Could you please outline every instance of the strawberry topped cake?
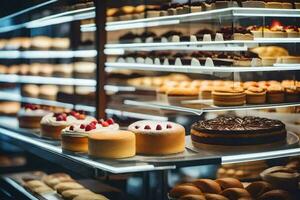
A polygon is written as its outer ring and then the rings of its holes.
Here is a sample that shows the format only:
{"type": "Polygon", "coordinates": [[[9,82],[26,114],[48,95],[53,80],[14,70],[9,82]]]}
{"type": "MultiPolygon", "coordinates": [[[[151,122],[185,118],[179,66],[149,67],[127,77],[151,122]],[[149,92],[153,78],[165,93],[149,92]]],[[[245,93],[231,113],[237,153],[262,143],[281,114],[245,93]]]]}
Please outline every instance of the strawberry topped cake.
{"type": "Polygon", "coordinates": [[[48,138],[56,139],[60,139],[61,131],[62,130],[67,127],[74,124],[86,124],[94,120],[95,120],[95,118],[90,116],[85,115],[83,112],[79,111],[71,111],[71,112],[51,113],[48,114],[41,119],[41,135],[48,138]]]}
{"type": "Polygon", "coordinates": [[[49,108],[38,105],[32,104],[25,104],[18,113],[18,117],[19,125],[20,128],[25,128],[36,129],[40,128],[40,122],[43,116],[47,115],[50,111],[49,112],[49,108]]]}
{"type": "Polygon", "coordinates": [[[98,121],[96,120],[90,121],[89,123],[73,124],[69,126],[62,130],[61,136],[62,140],[62,148],[65,150],[77,152],[87,152],[88,150],[88,135],[91,133],[99,133],[106,130],[107,131],[111,130],[114,131],[119,130],[119,125],[111,118],[110,118],[105,121],[102,119],[98,121]]]}

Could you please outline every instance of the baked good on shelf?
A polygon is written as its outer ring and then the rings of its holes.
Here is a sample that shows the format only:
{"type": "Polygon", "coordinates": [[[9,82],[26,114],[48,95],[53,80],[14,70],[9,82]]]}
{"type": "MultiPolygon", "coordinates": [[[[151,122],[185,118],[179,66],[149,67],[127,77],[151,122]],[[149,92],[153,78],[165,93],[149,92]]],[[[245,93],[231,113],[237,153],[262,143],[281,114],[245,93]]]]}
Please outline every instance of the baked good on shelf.
{"type": "Polygon", "coordinates": [[[60,194],[62,194],[62,192],[73,189],[84,189],[84,187],[78,183],[74,182],[61,182],[63,183],[58,183],[58,184],[54,186],[54,189],[60,194]]]}
{"type": "Polygon", "coordinates": [[[43,116],[44,116],[49,113],[49,111],[44,109],[40,106],[31,104],[27,104],[18,112],[18,116],[19,126],[21,128],[28,128],[35,129],[40,128],[40,122],[43,116]]]}
{"type": "Polygon", "coordinates": [[[179,153],[184,151],[185,147],[185,131],[184,127],[178,124],[171,122],[163,122],[146,120],[142,120],[134,123],[127,128],[134,133],[136,137],[136,152],[140,154],[153,155],[163,155],[179,153]],[[172,143],[169,142],[172,141],[172,143]]]}
{"type": "Polygon", "coordinates": [[[221,194],[222,195],[230,199],[231,200],[239,200],[241,198],[248,197],[246,198],[251,197],[248,191],[242,188],[228,188],[224,190],[223,190],[221,194]]]}
{"type": "Polygon", "coordinates": [[[31,39],[31,47],[34,49],[48,50],[49,49],[52,47],[52,38],[45,36],[36,36],[31,39]]]}
{"type": "Polygon", "coordinates": [[[283,190],[275,189],[277,190],[272,190],[265,193],[258,198],[258,200],[276,200],[274,199],[279,200],[292,200],[291,196],[290,195],[287,191],[283,190]]]}
{"type": "Polygon", "coordinates": [[[46,183],[46,184],[52,188],[53,188],[58,184],[64,182],[74,182],[74,181],[68,174],[62,173],[55,173],[53,174],[47,175],[43,177],[42,176],[42,181],[46,183]]]}
{"type": "Polygon", "coordinates": [[[6,73],[9,74],[18,74],[19,72],[19,66],[17,65],[12,65],[8,67],[6,73]]]}
{"type": "Polygon", "coordinates": [[[17,72],[21,75],[27,75],[29,72],[29,65],[27,64],[20,64],[19,67],[19,72],[17,72]]]}
{"type": "Polygon", "coordinates": [[[41,85],[39,88],[39,95],[38,97],[42,99],[52,100],[56,100],[58,91],[58,86],[54,85],[41,85]]]}
{"type": "Polygon", "coordinates": [[[94,120],[94,118],[90,116],[87,116],[81,113],[74,111],[69,112],[55,113],[50,113],[45,116],[41,119],[41,135],[44,137],[55,139],[60,139],[61,137],[61,130],[73,124],[89,123],[89,122],[94,120]]]}
{"type": "Polygon", "coordinates": [[[202,85],[199,89],[199,99],[212,99],[212,91],[214,90],[214,86],[206,85],[202,85]]]}
{"type": "Polygon", "coordinates": [[[213,104],[217,106],[236,106],[245,104],[246,98],[246,96],[242,87],[229,87],[225,86],[223,87],[215,87],[212,93],[213,104]]]}
{"type": "Polygon", "coordinates": [[[166,92],[168,100],[168,103],[172,105],[181,105],[182,100],[183,101],[190,100],[194,100],[198,99],[199,95],[199,91],[197,88],[187,87],[170,87],[166,92]]]}
{"type": "Polygon", "coordinates": [[[19,102],[9,101],[1,101],[0,99],[0,114],[5,115],[16,115],[18,111],[19,111],[21,106],[19,102]]]}
{"type": "Polygon", "coordinates": [[[86,78],[88,79],[95,78],[96,64],[93,62],[75,62],[74,65],[74,73],[76,78],[86,78]]]}
{"type": "Polygon", "coordinates": [[[28,84],[24,85],[21,89],[21,95],[27,97],[37,98],[39,94],[39,86],[31,84],[28,84]]]}
{"type": "Polygon", "coordinates": [[[242,184],[238,179],[232,178],[219,178],[221,179],[217,179],[216,181],[220,186],[222,190],[224,190],[230,188],[244,188],[242,184]]]}
{"type": "Polygon", "coordinates": [[[298,102],[300,99],[300,88],[296,86],[286,86],[285,88],[284,86],[285,97],[285,101],[288,102],[298,102]]]}
{"type": "Polygon", "coordinates": [[[73,69],[73,65],[71,64],[57,64],[53,66],[53,76],[58,77],[62,77],[67,78],[72,77],[73,69]]]}
{"type": "Polygon", "coordinates": [[[68,38],[52,38],[52,42],[51,46],[53,49],[57,49],[59,50],[64,49],[68,49],[70,46],[70,39],[68,38]]]}
{"type": "Polygon", "coordinates": [[[191,128],[191,137],[193,145],[201,147],[201,144],[230,145],[246,145],[263,144],[277,142],[284,142],[286,137],[286,132],[285,125],[281,121],[264,118],[256,117],[242,117],[224,116],[220,116],[214,119],[206,120],[201,120],[193,124],[191,128]]]}
{"type": "Polygon", "coordinates": [[[40,76],[52,76],[53,70],[53,66],[50,64],[43,64],[41,63],[39,67],[38,74],[40,76]]]}
{"type": "Polygon", "coordinates": [[[67,200],[71,200],[78,196],[90,194],[94,194],[93,192],[87,189],[69,189],[71,190],[67,190],[63,192],[62,192],[61,196],[62,194],[63,199],[67,200]]]}
{"type": "Polygon", "coordinates": [[[62,149],[77,152],[87,152],[88,150],[88,135],[91,133],[98,133],[102,131],[107,131],[111,130],[115,131],[120,129],[118,124],[114,122],[114,120],[110,118],[111,119],[105,120],[107,121],[101,120],[100,121],[94,120],[87,124],[75,124],[68,127],[62,130],[61,135],[61,139],[62,149]]]}
{"type": "Polygon", "coordinates": [[[250,87],[249,86],[245,92],[246,96],[246,103],[249,104],[262,104],[266,102],[266,90],[264,88],[251,86],[250,87]]]}
{"type": "Polygon", "coordinates": [[[180,184],[182,185],[178,185],[171,189],[170,193],[169,191],[169,196],[172,198],[179,198],[186,195],[190,195],[192,194],[197,195],[201,195],[203,194],[201,190],[195,186],[186,184],[180,184]]]}
{"type": "Polygon", "coordinates": [[[277,85],[272,85],[267,88],[267,102],[270,103],[280,103],[284,102],[285,98],[284,91],[282,87],[283,86],[277,85]]]}
{"type": "Polygon", "coordinates": [[[288,39],[289,38],[296,38],[300,36],[299,30],[297,26],[288,26],[284,27],[285,32],[286,31],[288,39]]]}
{"type": "Polygon", "coordinates": [[[41,63],[33,63],[29,65],[29,69],[28,73],[29,75],[38,76],[39,74],[41,63]]]}
{"type": "Polygon", "coordinates": [[[72,200],[108,200],[106,197],[100,194],[82,194],[77,196],[72,200]]]}
{"type": "Polygon", "coordinates": [[[280,56],[282,57],[278,57],[276,61],[277,63],[284,64],[296,64],[300,63],[300,57],[298,56],[280,56]]]}
{"type": "Polygon", "coordinates": [[[265,181],[255,181],[257,182],[253,182],[246,187],[245,189],[249,192],[252,197],[256,199],[257,198],[261,196],[263,194],[273,189],[272,185],[269,183],[265,181]]]}
{"type": "Polygon", "coordinates": [[[101,131],[100,133],[90,133],[88,136],[88,154],[93,157],[108,158],[113,159],[126,158],[134,156],[136,152],[136,144],[135,137],[134,133],[130,132],[131,131],[113,130],[109,130],[105,131],[101,131]]]}
{"type": "Polygon", "coordinates": [[[219,194],[210,194],[209,193],[205,194],[205,196],[206,200],[230,200],[228,198],[219,194]]]}
{"type": "Polygon", "coordinates": [[[181,196],[178,200],[206,200],[205,196],[203,195],[188,194],[188,195],[181,196]]]}
{"type": "Polygon", "coordinates": [[[284,48],[276,46],[262,46],[260,47],[256,47],[251,49],[251,51],[258,54],[260,58],[261,57],[273,57],[288,56],[289,54],[289,52],[284,48]]]}
{"type": "Polygon", "coordinates": [[[192,182],[196,187],[197,187],[204,193],[209,193],[218,194],[222,192],[220,191],[222,191],[220,186],[216,181],[209,179],[197,179],[192,182]]]}
{"type": "Polygon", "coordinates": [[[6,74],[7,72],[8,67],[4,65],[0,65],[0,74],[6,74]]]}

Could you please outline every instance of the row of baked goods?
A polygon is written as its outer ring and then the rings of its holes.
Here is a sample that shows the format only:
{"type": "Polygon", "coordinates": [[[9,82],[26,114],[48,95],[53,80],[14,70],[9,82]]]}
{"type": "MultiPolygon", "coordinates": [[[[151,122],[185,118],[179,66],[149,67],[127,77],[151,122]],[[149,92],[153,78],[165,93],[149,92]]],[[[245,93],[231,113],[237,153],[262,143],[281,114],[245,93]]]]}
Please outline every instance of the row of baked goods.
{"type": "Polygon", "coordinates": [[[207,1],[195,0],[193,1],[187,1],[183,3],[172,2],[159,5],[143,5],[133,6],[129,5],[123,6],[119,8],[109,8],[107,11],[107,21],[131,20],[136,19],[148,18],[166,16],[178,15],[190,13],[200,12],[231,7],[243,7],[262,8],[285,9],[300,9],[300,2],[296,1],[286,0],[277,1],[279,0],[244,0],[240,1],[220,0],[213,0],[207,1]]]}
{"type": "Polygon", "coordinates": [[[238,67],[251,67],[268,66],[272,66],[286,64],[296,64],[300,63],[300,56],[296,56],[290,55],[288,51],[282,47],[272,46],[265,46],[263,47],[258,47],[254,48],[249,51],[237,53],[229,52],[220,52],[202,51],[187,53],[174,53],[166,51],[152,52],[140,52],[130,53],[114,58],[109,58],[108,62],[114,62],[130,64],[162,65],[169,66],[169,65],[180,66],[192,66],[199,67],[203,66],[208,67],[229,66],[238,67]]]}
{"type": "Polygon", "coordinates": [[[28,178],[24,177],[24,187],[34,193],[42,196],[47,195],[53,198],[57,196],[65,200],[109,200],[105,196],[95,193],[74,180],[70,175],[63,173],[53,173],[55,174],[46,175],[42,176],[41,179],[28,178]]]}
{"type": "Polygon", "coordinates": [[[293,194],[285,190],[278,189],[266,181],[259,181],[253,182],[249,184],[245,184],[241,183],[238,179],[232,178],[221,178],[216,180],[206,179],[196,179],[191,182],[179,184],[170,190],[169,195],[172,199],[177,200],[276,200],[293,200],[293,194]]]}
{"type": "Polygon", "coordinates": [[[17,37],[9,39],[0,39],[0,49],[11,50],[25,50],[29,49],[38,50],[47,50],[54,49],[58,50],[67,49],[70,47],[70,39],[68,38],[53,38],[46,36],[36,36],[31,38],[29,37],[17,37]]]}
{"type": "Polygon", "coordinates": [[[62,64],[55,64],[43,63],[21,64],[12,65],[10,66],[0,65],[0,74],[13,74],[26,75],[43,76],[64,77],[69,78],[67,77],[86,78],[94,78],[95,76],[96,64],[93,62],[87,62],[81,61],[83,62],[78,62],[67,64],[68,63],[62,64]]]}

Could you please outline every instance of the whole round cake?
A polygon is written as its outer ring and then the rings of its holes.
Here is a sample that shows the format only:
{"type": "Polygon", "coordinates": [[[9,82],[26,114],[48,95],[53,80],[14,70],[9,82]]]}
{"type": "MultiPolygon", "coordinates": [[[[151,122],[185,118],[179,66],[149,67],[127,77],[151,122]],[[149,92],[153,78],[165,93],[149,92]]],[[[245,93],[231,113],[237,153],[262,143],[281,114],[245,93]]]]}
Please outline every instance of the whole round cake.
{"type": "Polygon", "coordinates": [[[95,120],[95,118],[84,114],[81,112],[75,111],[70,111],[72,112],[51,113],[48,114],[44,116],[41,120],[41,136],[54,139],[60,139],[61,137],[61,131],[65,128],[71,125],[76,124],[86,124],[94,120],[95,120]]]}
{"type": "Polygon", "coordinates": [[[75,124],[68,127],[62,130],[61,135],[61,139],[62,149],[70,151],[79,152],[87,152],[88,150],[88,135],[91,133],[99,133],[102,131],[111,130],[115,131],[120,129],[118,124],[114,122],[114,120],[110,118],[105,121],[103,120],[98,120],[100,121],[94,120],[87,124],[75,124]]]}
{"type": "Polygon", "coordinates": [[[137,153],[148,155],[163,155],[179,153],[184,151],[185,147],[185,131],[184,127],[178,124],[171,122],[162,122],[146,120],[141,120],[143,121],[138,121],[130,125],[128,129],[136,134],[136,149],[137,153]]]}
{"type": "Polygon", "coordinates": [[[115,130],[105,130],[107,131],[102,131],[99,133],[90,133],[88,136],[88,154],[93,157],[104,158],[115,159],[126,158],[134,156],[136,152],[136,148],[135,137],[134,133],[130,132],[131,131],[115,130]]]}
{"type": "Polygon", "coordinates": [[[41,106],[37,105],[30,104],[26,104],[25,106],[21,108],[21,109],[18,113],[19,128],[25,128],[36,129],[40,128],[40,122],[43,116],[47,115],[50,111],[48,110],[43,109],[41,106]]]}
{"type": "Polygon", "coordinates": [[[245,116],[247,117],[225,116],[220,116],[214,119],[206,120],[202,120],[197,122],[192,125],[191,130],[191,137],[193,145],[196,146],[201,145],[201,143],[217,145],[236,145],[234,146],[243,145],[266,144],[276,142],[285,141],[287,133],[285,126],[285,124],[278,120],[257,117],[245,116]]]}

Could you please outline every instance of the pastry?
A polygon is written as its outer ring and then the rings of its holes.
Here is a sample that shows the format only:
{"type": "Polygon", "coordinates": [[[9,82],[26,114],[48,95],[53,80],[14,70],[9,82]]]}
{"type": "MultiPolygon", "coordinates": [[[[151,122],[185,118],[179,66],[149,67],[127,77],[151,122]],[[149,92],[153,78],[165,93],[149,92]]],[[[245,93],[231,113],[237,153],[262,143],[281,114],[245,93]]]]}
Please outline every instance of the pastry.
{"type": "Polygon", "coordinates": [[[169,193],[169,196],[172,198],[179,198],[186,195],[192,195],[190,194],[198,195],[202,195],[202,193],[200,189],[194,186],[190,185],[178,185],[173,188],[172,189],[169,193]]]}
{"type": "Polygon", "coordinates": [[[219,184],[213,180],[209,179],[197,179],[193,181],[193,184],[197,187],[204,193],[208,193],[217,194],[221,193],[221,188],[219,184]]]}
{"type": "Polygon", "coordinates": [[[54,100],[55,101],[57,97],[58,89],[59,88],[55,85],[41,85],[39,88],[39,98],[44,99],[50,100],[54,100]]]}
{"type": "Polygon", "coordinates": [[[198,99],[199,95],[199,90],[196,88],[188,87],[171,87],[173,88],[169,88],[166,92],[168,100],[168,103],[172,105],[181,105],[182,100],[183,101],[190,100],[194,100],[198,99]]]}
{"type": "Polygon", "coordinates": [[[246,98],[243,88],[239,87],[215,87],[213,92],[212,93],[212,97],[214,105],[219,106],[236,106],[245,104],[246,98]]]}
{"type": "Polygon", "coordinates": [[[55,174],[51,174],[43,177],[42,180],[44,182],[49,186],[52,188],[56,187],[54,186],[56,185],[63,182],[74,182],[74,181],[68,174],[62,173],[53,173],[55,174]]]}
{"type": "Polygon", "coordinates": [[[52,39],[50,37],[44,36],[36,36],[31,39],[31,47],[34,49],[38,49],[47,50],[51,48],[52,46],[52,39]]]}
{"type": "Polygon", "coordinates": [[[42,186],[35,188],[32,189],[33,192],[41,195],[44,194],[49,193],[53,193],[54,191],[49,187],[45,185],[46,186],[42,186]]]}
{"type": "Polygon", "coordinates": [[[27,64],[23,64],[19,65],[19,74],[22,75],[27,75],[29,72],[29,65],[27,64]]]}
{"type": "Polygon", "coordinates": [[[50,64],[40,64],[38,72],[39,77],[40,76],[52,76],[53,70],[53,66],[50,64]]]}
{"type": "Polygon", "coordinates": [[[9,74],[18,74],[19,72],[19,66],[17,65],[12,65],[8,67],[6,73],[9,74]]]}
{"type": "Polygon", "coordinates": [[[244,188],[242,184],[238,179],[232,178],[219,178],[221,179],[217,179],[216,181],[220,186],[222,190],[224,190],[230,188],[244,188]]]}
{"type": "Polygon", "coordinates": [[[280,56],[282,57],[278,57],[276,61],[277,63],[288,64],[296,64],[300,63],[300,57],[298,56],[280,56]]]}
{"type": "Polygon", "coordinates": [[[72,200],[108,200],[105,196],[98,194],[82,194],[77,196],[72,200]]]}
{"type": "Polygon", "coordinates": [[[0,114],[5,115],[16,115],[18,111],[19,111],[21,106],[19,102],[7,101],[0,101],[0,114]]]}
{"type": "Polygon", "coordinates": [[[285,98],[284,92],[283,88],[279,85],[272,85],[267,88],[267,102],[270,103],[280,103],[284,102],[285,98]]]}
{"type": "Polygon", "coordinates": [[[54,139],[60,139],[61,137],[61,130],[73,124],[89,123],[89,122],[94,120],[94,118],[75,111],[71,111],[73,112],[54,113],[50,113],[44,116],[41,121],[41,134],[42,136],[54,139]]]}
{"type": "Polygon", "coordinates": [[[96,68],[96,64],[93,62],[75,62],[74,65],[74,73],[76,78],[82,78],[91,79],[95,78],[96,68]]]}
{"type": "Polygon", "coordinates": [[[68,38],[52,38],[52,43],[51,41],[52,46],[50,46],[54,49],[62,50],[63,49],[68,49],[70,46],[70,39],[68,38]]]}
{"type": "Polygon", "coordinates": [[[63,182],[61,183],[57,183],[59,184],[55,185],[54,189],[60,194],[62,194],[62,192],[73,189],[84,189],[84,187],[78,183],[74,182],[63,182]]]}
{"type": "Polygon", "coordinates": [[[272,185],[270,183],[263,181],[257,181],[255,182],[254,182],[249,185],[245,188],[250,194],[252,197],[256,199],[257,198],[263,194],[273,189],[272,185]]]}
{"type": "Polygon", "coordinates": [[[71,64],[57,64],[53,66],[53,76],[58,77],[63,77],[67,78],[72,77],[73,69],[73,65],[71,64]]]}
{"type": "Polygon", "coordinates": [[[133,133],[129,131],[120,131],[122,130],[115,131],[111,130],[109,131],[102,131],[99,133],[90,133],[88,136],[88,154],[93,157],[108,158],[115,159],[122,158],[126,158],[134,156],[136,151],[136,146],[135,137],[134,133],[133,133]]]}
{"type": "Polygon", "coordinates": [[[284,48],[276,46],[262,46],[260,47],[256,47],[251,49],[251,52],[253,52],[259,55],[259,57],[273,57],[288,56],[289,54],[289,52],[284,48]]]}
{"type": "Polygon", "coordinates": [[[206,200],[230,200],[228,198],[219,194],[205,194],[205,196],[206,200]]]}
{"type": "Polygon", "coordinates": [[[87,124],[75,124],[68,127],[62,130],[61,135],[61,139],[62,149],[77,152],[87,152],[88,150],[88,134],[93,133],[98,133],[102,131],[108,130],[112,130],[114,131],[119,130],[119,126],[118,124],[114,122],[114,120],[110,118],[111,119],[105,120],[107,121],[101,120],[100,121],[94,120],[87,124]]]}
{"type": "Polygon", "coordinates": [[[185,147],[185,131],[184,127],[178,124],[170,122],[162,122],[146,120],[141,120],[143,121],[138,121],[132,124],[128,128],[129,130],[135,133],[136,139],[136,152],[140,154],[153,155],[163,155],[179,153],[184,151],[185,147]],[[174,141],[171,144],[170,141],[174,141]]]}
{"type": "Polygon", "coordinates": [[[29,69],[28,73],[29,75],[38,76],[39,74],[41,63],[33,63],[29,65],[29,69]]]}
{"type": "Polygon", "coordinates": [[[247,190],[246,190],[242,188],[228,188],[223,191],[222,191],[221,195],[222,195],[230,199],[231,200],[238,200],[243,197],[250,197],[250,195],[247,190]]]}
{"type": "Polygon", "coordinates": [[[292,199],[288,192],[283,190],[273,190],[269,191],[260,196],[257,200],[292,200],[292,199]]]}
{"type": "Polygon", "coordinates": [[[212,91],[214,90],[214,86],[204,85],[200,87],[199,90],[200,91],[199,94],[199,99],[212,99],[212,91]]]}
{"type": "Polygon", "coordinates": [[[36,129],[40,128],[40,120],[41,122],[42,117],[49,113],[50,112],[44,109],[40,106],[31,104],[27,104],[18,112],[18,116],[19,126],[21,128],[25,128],[36,129]]]}
{"type": "Polygon", "coordinates": [[[67,200],[71,200],[78,196],[82,195],[93,194],[94,194],[93,192],[87,189],[69,189],[71,190],[67,190],[63,192],[62,192],[61,196],[62,194],[63,199],[67,200]]]}
{"type": "Polygon", "coordinates": [[[299,30],[297,26],[288,26],[284,27],[285,32],[286,31],[288,39],[289,38],[296,38],[300,36],[299,30]]]}
{"type": "Polygon", "coordinates": [[[254,117],[240,117],[220,116],[216,118],[208,120],[202,120],[193,124],[191,128],[191,137],[193,145],[197,147],[204,143],[206,144],[225,145],[241,145],[262,144],[275,142],[284,141],[286,137],[286,132],[285,125],[281,121],[264,118],[254,117]]]}
{"type": "Polygon", "coordinates": [[[182,196],[177,200],[206,200],[205,196],[201,195],[190,194],[182,196]]]}
{"type": "Polygon", "coordinates": [[[266,90],[264,88],[251,86],[252,87],[247,87],[249,88],[245,91],[246,97],[246,103],[249,104],[262,104],[266,102],[266,90]]]}
{"type": "Polygon", "coordinates": [[[285,101],[288,102],[298,102],[300,99],[300,92],[299,87],[295,86],[286,86],[285,88],[284,86],[285,96],[285,101]]]}
{"type": "Polygon", "coordinates": [[[39,94],[39,87],[37,85],[27,84],[28,85],[24,85],[21,89],[21,95],[27,97],[37,98],[39,94]]]}

